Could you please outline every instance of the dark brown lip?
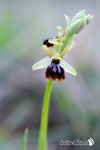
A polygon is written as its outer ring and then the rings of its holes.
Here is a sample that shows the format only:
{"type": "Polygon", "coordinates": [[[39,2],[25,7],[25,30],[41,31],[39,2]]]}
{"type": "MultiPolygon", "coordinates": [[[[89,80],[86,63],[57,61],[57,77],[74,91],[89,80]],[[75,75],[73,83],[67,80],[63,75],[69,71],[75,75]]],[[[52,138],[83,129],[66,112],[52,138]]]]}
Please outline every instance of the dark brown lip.
{"type": "Polygon", "coordinates": [[[49,43],[49,39],[57,39],[58,37],[59,36],[52,38],[46,38],[48,39],[44,40],[43,45],[45,45],[49,48],[53,48],[54,44],[49,43]]]}
{"type": "Polygon", "coordinates": [[[48,66],[46,70],[46,78],[52,81],[59,80],[57,81],[61,81],[65,80],[65,73],[64,69],[60,66],[60,60],[57,60],[53,59],[51,63],[52,64],[48,66]]]}

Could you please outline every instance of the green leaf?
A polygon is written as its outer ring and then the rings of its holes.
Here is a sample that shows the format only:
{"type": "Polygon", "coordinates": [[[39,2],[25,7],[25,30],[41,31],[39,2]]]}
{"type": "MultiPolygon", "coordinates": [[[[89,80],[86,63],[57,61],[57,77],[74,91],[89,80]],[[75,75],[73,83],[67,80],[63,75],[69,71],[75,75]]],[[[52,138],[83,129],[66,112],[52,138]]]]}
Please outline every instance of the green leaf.
{"type": "Polygon", "coordinates": [[[78,19],[72,23],[69,27],[69,29],[64,39],[63,40],[63,45],[61,51],[64,50],[64,49],[68,43],[73,37],[73,36],[79,29],[83,23],[85,18],[85,16],[81,17],[83,18],[78,19]]]}
{"type": "Polygon", "coordinates": [[[76,72],[73,67],[66,62],[66,61],[61,58],[60,59],[60,65],[64,68],[65,72],[67,72],[75,76],[76,76],[77,73],[76,72]]]}
{"type": "Polygon", "coordinates": [[[92,14],[92,17],[89,13],[86,17],[85,15],[85,19],[83,23],[80,27],[76,33],[76,34],[83,30],[86,25],[88,25],[93,18],[94,16],[92,14]]]}
{"type": "Polygon", "coordinates": [[[94,16],[92,14],[92,16],[89,14],[88,14],[85,19],[85,24],[88,25],[93,18],[94,16]]]}
{"type": "Polygon", "coordinates": [[[77,32],[80,27],[83,23],[85,19],[85,16],[83,17],[79,19],[78,19],[71,24],[69,28],[68,34],[71,36],[77,32]]]}
{"type": "Polygon", "coordinates": [[[58,43],[60,42],[54,44],[54,49],[55,53],[59,52],[59,50],[60,50],[63,43],[58,43]]]}
{"type": "Polygon", "coordinates": [[[85,10],[83,10],[81,11],[75,15],[71,21],[71,25],[75,20],[82,18],[85,14],[85,10]]]}
{"type": "Polygon", "coordinates": [[[60,56],[61,58],[71,50],[75,45],[74,41],[71,40],[67,45],[64,50],[60,52],[60,56]]]}
{"type": "Polygon", "coordinates": [[[44,58],[39,61],[32,66],[32,70],[36,70],[40,69],[45,68],[50,65],[51,61],[51,60],[48,56],[44,58]]]}

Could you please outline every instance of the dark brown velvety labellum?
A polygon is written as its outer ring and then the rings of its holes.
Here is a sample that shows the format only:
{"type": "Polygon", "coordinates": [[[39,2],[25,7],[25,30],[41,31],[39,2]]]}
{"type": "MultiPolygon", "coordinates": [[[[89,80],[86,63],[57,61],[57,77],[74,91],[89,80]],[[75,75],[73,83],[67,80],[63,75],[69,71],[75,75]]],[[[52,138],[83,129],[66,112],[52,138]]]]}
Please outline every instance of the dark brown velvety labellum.
{"type": "Polygon", "coordinates": [[[46,72],[46,78],[52,81],[56,81],[54,80],[58,79],[58,81],[63,81],[65,78],[65,73],[64,69],[60,66],[60,60],[58,60],[52,59],[52,60],[51,64],[47,67],[46,72]]]}
{"type": "Polygon", "coordinates": [[[48,48],[52,48],[54,45],[55,44],[49,43],[49,39],[55,39],[59,37],[54,37],[56,38],[49,38],[45,40],[44,39],[43,45],[46,45],[48,48]]]}

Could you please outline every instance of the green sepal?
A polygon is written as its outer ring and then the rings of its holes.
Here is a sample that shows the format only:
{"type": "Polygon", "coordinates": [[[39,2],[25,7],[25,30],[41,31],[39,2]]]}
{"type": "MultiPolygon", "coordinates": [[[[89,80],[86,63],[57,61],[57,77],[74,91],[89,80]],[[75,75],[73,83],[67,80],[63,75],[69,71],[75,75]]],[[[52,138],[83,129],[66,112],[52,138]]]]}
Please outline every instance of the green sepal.
{"type": "Polygon", "coordinates": [[[73,75],[74,76],[76,76],[77,73],[76,73],[75,69],[64,60],[65,59],[60,58],[60,65],[64,68],[65,72],[67,72],[73,75]]]}
{"type": "Polygon", "coordinates": [[[50,65],[51,61],[51,60],[48,56],[44,58],[39,61],[33,65],[32,66],[32,70],[36,70],[48,67],[50,65]]]}

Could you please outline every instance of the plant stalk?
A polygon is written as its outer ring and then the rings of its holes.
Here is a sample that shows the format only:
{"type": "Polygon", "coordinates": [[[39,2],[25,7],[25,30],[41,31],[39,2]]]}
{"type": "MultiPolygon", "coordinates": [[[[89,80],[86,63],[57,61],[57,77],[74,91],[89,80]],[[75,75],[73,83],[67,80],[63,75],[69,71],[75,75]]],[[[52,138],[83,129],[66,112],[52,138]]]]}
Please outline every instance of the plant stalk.
{"type": "Polygon", "coordinates": [[[48,79],[47,84],[44,97],[42,111],[41,121],[40,130],[39,141],[39,145],[38,146],[39,150],[47,150],[47,133],[48,119],[49,105],[50,101],[50,97],[53,83],[53,82],[49,80],[48,79]]]}

